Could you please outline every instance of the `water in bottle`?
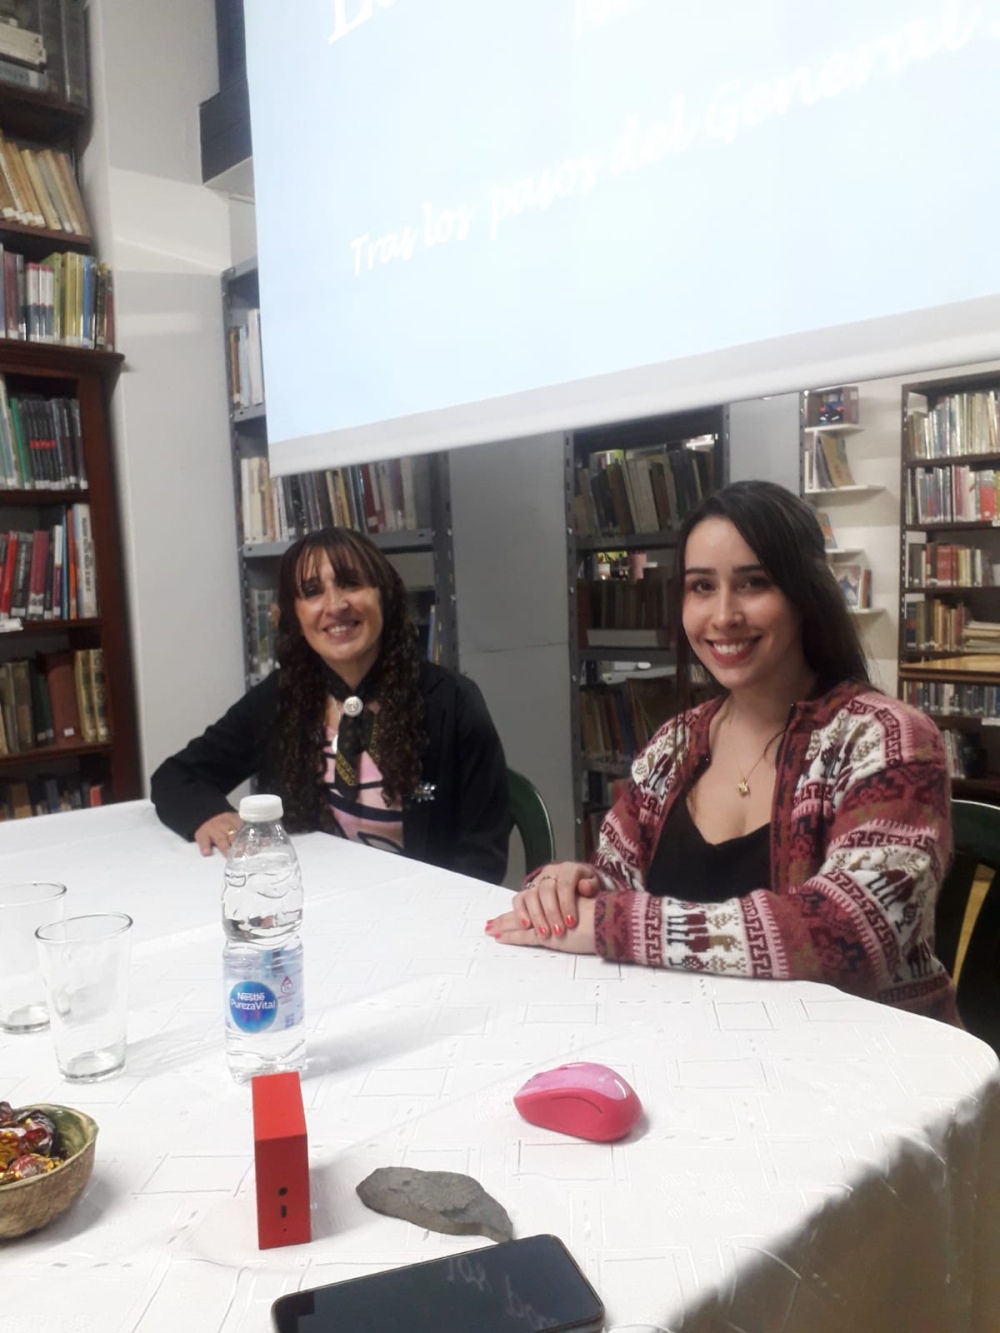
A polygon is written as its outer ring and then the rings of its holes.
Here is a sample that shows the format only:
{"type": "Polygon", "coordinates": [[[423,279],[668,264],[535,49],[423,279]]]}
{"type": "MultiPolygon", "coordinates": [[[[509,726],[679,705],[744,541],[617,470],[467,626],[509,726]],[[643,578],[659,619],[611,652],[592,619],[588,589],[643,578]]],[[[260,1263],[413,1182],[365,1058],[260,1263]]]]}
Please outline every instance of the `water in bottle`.
{"type": "Polygon", "coordinates": [[[301,1069],[305,1061],[302,946],[299,934],[303,905],[303,889],[296,852],[281,823],[283,809],[280,796],[257,795],[243,798],[240,805],[241,826],[229,850],[225,869],[222,912],[225,933],[224,968],[226,1043],[229,1069],[240,1083],[260,1074],[301,1069]]]}

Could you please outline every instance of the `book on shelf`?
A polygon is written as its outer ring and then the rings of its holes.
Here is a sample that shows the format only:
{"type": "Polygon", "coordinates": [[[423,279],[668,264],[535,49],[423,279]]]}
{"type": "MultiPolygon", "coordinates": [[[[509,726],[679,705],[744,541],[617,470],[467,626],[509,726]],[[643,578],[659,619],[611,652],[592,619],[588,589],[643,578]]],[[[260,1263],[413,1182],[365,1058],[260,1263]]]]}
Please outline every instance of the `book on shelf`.
{"type": "Polygon", "coordinates": [[[864,577],[865,571],[862,565],[854,563],[839,564],[836,571],[838,582],[848,607],[855,609],[860,609],[866,605],[863,600],[864,592],[864,577]]]}
{"type": "Polygon", "coordinates": [[[83,741],[89,744],[97,742],[99,738],[94,701],[93,666],[89,654],[83,650],[79,650],[74,653],[73,670],[83,741]]]}
{"type": "Polygon", "coordinates": [[[12,68],[8,71],[0,70],[0,82],[48,93],[59,100],[76,107],[86,107],[88,99],[87,52],[84,0],[0,0],[0,59],[12,68]]]}
{"type": "Polygon", "coordinates": [[[81,739],[82,732],[72,651],[67,650],[42,654],[39,659],[39,668],[48,687],[55,740],[55,744],[76,743],[81,739]]]}
{"type": "Polygon", "coordinates": [[[829,552],[834,552],[838,550],[838,543],[829,516],[825,511],[816,510],[816,519],[823,535],[825,549],[829,552]]]}
{"type": "Polygon", "coordinates": [[[836,435],[818,434],[815,441],[815,447],[818,489],[836,489],[855,485],[848,458],[846,442],[841,436],[836,435]]]}

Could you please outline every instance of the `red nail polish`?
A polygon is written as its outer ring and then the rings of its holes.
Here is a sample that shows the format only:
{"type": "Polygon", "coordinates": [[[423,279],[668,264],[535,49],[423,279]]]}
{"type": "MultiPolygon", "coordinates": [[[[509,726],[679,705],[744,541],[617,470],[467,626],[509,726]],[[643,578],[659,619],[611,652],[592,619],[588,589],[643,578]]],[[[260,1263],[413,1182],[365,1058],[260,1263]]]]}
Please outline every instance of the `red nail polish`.
{"type": "Polygon", "coordinates": [[[523,929],[529,929],[531,925],[530,920],[522,916],[520,923],[523,929]]]}
{"type": "Polygon", "coordinates": [[[575,926],[576,922],[575,918],[571,915],[567,915],[565,919],[567,926],[571,928],[575,926]]]}
{"type": "Polygon", "coordinates": [[[563,927],[559,924],[553,925],[553,934],[560,937],[563,933],[563,927]]]}
{"type": "Polygon", "coordinates": [[[488,920],[485,925],[484,930],[488,933],[493,924],[493,920],[488,920]]]}
{"type": "Polygon", "coordinates": [[[544,926],[539,926],[537,932],[541,937],[547,937],[549,933],[548,929],[544,926]]]}

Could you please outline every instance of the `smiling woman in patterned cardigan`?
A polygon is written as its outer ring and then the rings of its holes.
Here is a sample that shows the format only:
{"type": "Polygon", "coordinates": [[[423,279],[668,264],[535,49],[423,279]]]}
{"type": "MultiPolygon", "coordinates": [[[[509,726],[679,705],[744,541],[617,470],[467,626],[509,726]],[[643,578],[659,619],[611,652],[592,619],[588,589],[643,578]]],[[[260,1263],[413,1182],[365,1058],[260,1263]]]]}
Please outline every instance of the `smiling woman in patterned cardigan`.
{"type": "Polygon", "coordinates": [[[783,488],[766,482],[739,482],[712,494],[690,515],[679,536],[677,574],[679,712],[634,761],[627,789],[605,819],[593,864],[561,863],[533,871],[509,911],[486,926],[499,942],[599,954],[611,960],[737,977],[810,980],[950,1022],[958,1022],[952,981],[933,951],[934,908],[951,849],[949,779],[938,729],[923,714],[873,688],[857,632],[826,559],[823,538],[811,508],[783,488]],[[699,666],[710,674],[714,697],[694,706],[691,675],[699,666]]]}

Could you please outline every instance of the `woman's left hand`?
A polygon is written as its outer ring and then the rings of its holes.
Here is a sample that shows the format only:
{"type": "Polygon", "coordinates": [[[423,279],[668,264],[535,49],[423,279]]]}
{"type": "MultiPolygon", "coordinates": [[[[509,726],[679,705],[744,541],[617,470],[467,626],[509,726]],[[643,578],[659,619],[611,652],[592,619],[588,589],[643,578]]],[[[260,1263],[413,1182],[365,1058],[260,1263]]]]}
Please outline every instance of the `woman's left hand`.
{"type": "Polygon", "coordinates": [[[521,913],[508,912],[488,922],[486,926],[486,932],[499,942],[512,945],[541,947],[558,951],[580,954],[595,954],[596,950],[594,918],[595,914],[595,903],[593,899],[579,898],[577,904],[578,920],[575,926],[566,928],[563,934],[541,936],[532,928],[521,928],[521,913]]]}

